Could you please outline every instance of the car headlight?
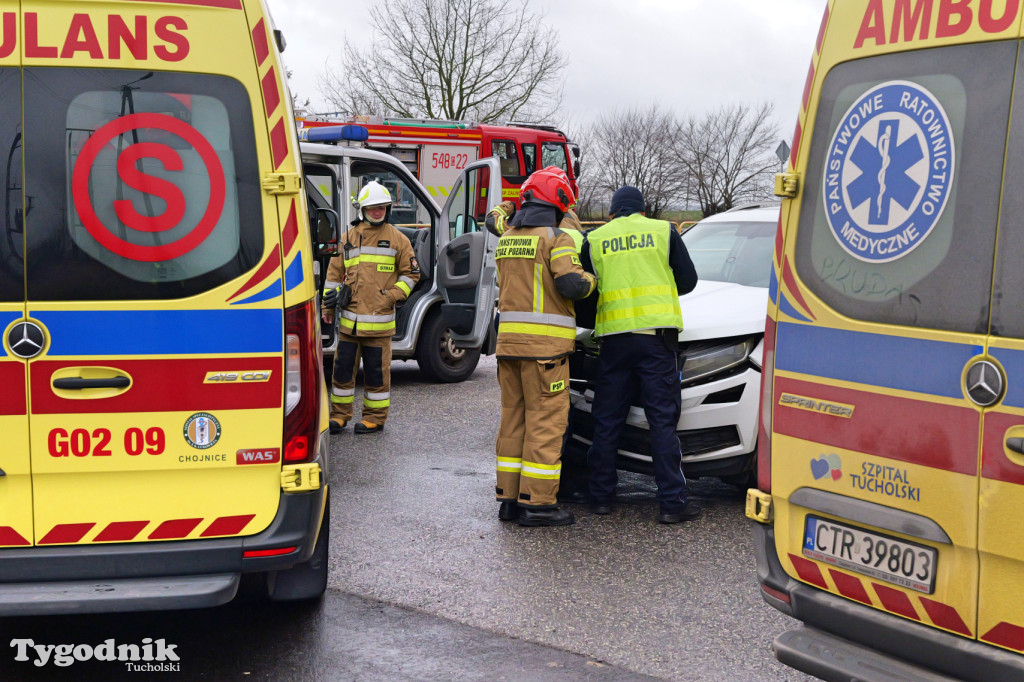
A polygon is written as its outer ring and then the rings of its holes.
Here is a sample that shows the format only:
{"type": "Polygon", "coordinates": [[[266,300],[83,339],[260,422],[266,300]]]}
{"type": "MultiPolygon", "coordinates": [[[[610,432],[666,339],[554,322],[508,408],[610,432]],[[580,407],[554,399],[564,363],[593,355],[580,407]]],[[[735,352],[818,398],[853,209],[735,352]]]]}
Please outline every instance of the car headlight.
{"type": "Polygon", "coordinates": [[[687,383],[719,373],[735,367],[745,362],[748,358],[755,345],[755,339],[745,339],[737,342],[733,342],[709,348],[702,348],[686,355],[681,377],[681,383],[687,383]]]}

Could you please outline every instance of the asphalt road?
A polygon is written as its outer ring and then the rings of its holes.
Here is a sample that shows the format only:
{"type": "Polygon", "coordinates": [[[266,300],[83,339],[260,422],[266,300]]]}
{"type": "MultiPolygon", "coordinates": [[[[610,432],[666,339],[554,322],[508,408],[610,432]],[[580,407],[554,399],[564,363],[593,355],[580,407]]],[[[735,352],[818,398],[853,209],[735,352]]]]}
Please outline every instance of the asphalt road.
{"type": "Polygon", "coordinates": [[[672,680],[781,680],[810,679],[776,662],[770,648],[772,638],[796,623],[767,606],[758,594],[749,522],[743,514],[744,497],[737,489],[707,478],[692,482],[692,492],[707,508],[699,521],[670,527],[656,523],[653,478],[621,473],[616,507],[611,516],[594,517],[583,506],[571,505],[578,522],[570,527],[529,529],[498,521],[494,496],[494,444],[500,405],[494,358],[485,358],[469,381],[455,385],[424,384],[414,362],[393,364],[392,411],[384,433],[356,436],[349,430],[335,437],[332,447],[332,586],[368,598],[412,608],[497,633],[585,655],[629,671],[672,680]]]}
{"type": "Polygon", "coordinates": [[[293,680],[638,680],[654,678],[686,680],[810,680],[777,662],[769,648],[772,638],[795,623],[764,604],[758,594],[749,528],[740,491],[715,481],[692,481],[693,492],[706,506],[706,514],[695,523],[667,526],[656,524],[653,480],[643,476],[621,474],[616,510],[600,518],[573,504],[578,521],[570,527],[529,529],[498,521],[494,493],[493,443],[500,409],[494,359],[485,359],[469,381],[455,385],[425,384],[414,362],[393,364],[392,414],[382,434],[355,436],[350,429],[333,440],[329,480],[332,487],[332,548],[328,595],[318,607],[273,605],[260,600],[261,584],[247,579],[237,600],[220,608],[190,611],[0,620],[0,680],[102,679],[293,680]],[[67,667],[16,660],[12,640],[29,638],[38,644],[140,643],[146,637],[175,645],[180,661],[176,672],[132,672],[113,662],[76,662],[67,667]]]}

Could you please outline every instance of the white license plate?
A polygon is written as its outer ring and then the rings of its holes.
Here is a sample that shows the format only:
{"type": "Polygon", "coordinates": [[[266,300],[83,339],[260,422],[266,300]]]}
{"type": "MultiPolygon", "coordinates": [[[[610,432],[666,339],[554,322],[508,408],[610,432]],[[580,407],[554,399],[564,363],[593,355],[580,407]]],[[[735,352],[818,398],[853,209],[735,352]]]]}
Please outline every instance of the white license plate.
{"type": "Polygon", "coordinates": [[[930,594],[934,591],[937,560],[936,549],[813,516],[806,516],[804,540],[802,552],[804,556],[821,561],[910,589],[930,594]]]}

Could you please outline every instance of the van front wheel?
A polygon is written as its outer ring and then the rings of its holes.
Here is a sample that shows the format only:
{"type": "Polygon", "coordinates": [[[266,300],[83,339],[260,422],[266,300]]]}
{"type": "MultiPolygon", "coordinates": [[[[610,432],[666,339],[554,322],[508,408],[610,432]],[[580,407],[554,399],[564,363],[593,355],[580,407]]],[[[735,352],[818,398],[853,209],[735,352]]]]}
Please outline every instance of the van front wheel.
{"type": "Polygon", "coordinates": [[[450,330],[444,324],[440,312],[436,310],[428,316],[417,343],[416,359],[423,374],[432,381],[443,383],[453,383],[465,381],[476,369],[482,351],[478,348],[472,349],[457,348],[452,340],[450,330]]]}

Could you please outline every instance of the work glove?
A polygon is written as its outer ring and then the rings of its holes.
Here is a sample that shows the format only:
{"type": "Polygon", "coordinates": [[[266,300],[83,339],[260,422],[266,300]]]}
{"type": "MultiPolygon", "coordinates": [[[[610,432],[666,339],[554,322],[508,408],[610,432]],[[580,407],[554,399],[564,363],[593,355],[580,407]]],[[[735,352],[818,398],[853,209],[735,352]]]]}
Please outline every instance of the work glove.
{"type": "Polygon", "coordinates": [[[332,288],[325,291],[322,300],[322,307],[326,309],[336,309],[339,295],[339,288],[332,288]]]}

